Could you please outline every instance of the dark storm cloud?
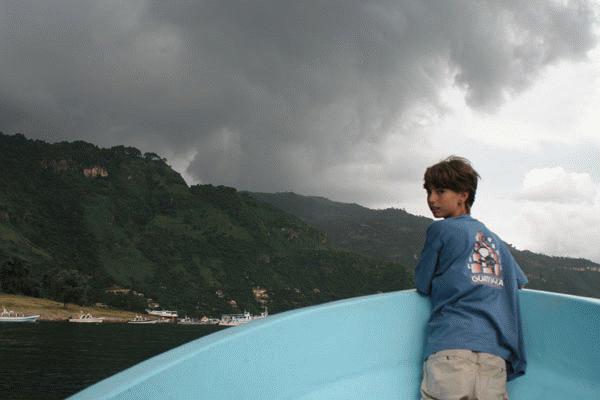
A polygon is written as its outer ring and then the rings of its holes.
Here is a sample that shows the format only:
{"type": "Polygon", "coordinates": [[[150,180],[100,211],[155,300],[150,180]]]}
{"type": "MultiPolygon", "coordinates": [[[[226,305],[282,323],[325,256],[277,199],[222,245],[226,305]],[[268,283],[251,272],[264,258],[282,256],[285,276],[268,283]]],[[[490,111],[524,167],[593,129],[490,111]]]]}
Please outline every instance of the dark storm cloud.
{"type": "Polygon", "coordinates": [[[510,95],[526,89],[546,66],[559,61],[581,59],[595,45],[593,7],[585,1],[563,3],[548,1],[468,1],[454,2],[426,1],[274,1],[118,2],[5,2],[0,5],[0,130],[53,140],[82,139],[105,145],[124,143],[164,154],[196,154],[187,172],[200,181],[264,191],[293,190],[368,203],[374,188],[398,183],[417,172],[409,168],[426,148],[427,139],[417,137],[412,127],[425,114],[444,112],[438,96],[441,90],[453,83],[464,89],[469,106],[490,113],[510,95]],[[391,160],[386,146],[395,136],[403,151],[391,160]]]}

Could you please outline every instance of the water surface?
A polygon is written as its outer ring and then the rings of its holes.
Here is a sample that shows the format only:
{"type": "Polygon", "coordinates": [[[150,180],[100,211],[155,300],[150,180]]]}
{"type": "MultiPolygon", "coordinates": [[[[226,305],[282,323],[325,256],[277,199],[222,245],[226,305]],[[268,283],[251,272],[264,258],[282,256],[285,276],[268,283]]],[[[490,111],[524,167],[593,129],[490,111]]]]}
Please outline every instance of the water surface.
{"type": "Polygon", "coordinates": [[[150,357],[200,337],[224,329],[216,326],[160,324],[152,325],[116,324],[78,324],[62,322],[39,322],[35,323],[0,323],[0,399],[62,399],[86,387],[150,357]]]}

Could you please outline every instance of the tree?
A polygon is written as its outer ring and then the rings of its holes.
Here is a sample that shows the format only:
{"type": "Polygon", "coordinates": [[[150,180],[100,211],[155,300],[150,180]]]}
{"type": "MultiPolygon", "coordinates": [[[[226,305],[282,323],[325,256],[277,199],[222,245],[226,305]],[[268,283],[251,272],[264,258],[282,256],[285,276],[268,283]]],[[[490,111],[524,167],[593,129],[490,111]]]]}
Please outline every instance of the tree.
{"type": "Polygon", "coordinates": [[[21,259],[15,258],[11,258],[3,263],[0,269],[0,290],[7,293],[31,295],[32,294],[32,283],[30,277],[29,269],[21,259]]]}
{"type": "Polygon", "coordinates": [[[88,278],[76,270],[69,269],[71,270],[61,270],[50,278],[50,289],[52,297],[62,302],[65,309],[66,307],[66,303],[70,302],[79,304],[83,303],[87,300],[87,296],[89,289],[88,278]]]}
{"type": "Polygon", "coordinates": [[[162,159],[160,156],[155,153],[151,152],[146,152],[145,154],[144,152],[144,157],[146,160],[153,161],[161,161],[162,159]]]}

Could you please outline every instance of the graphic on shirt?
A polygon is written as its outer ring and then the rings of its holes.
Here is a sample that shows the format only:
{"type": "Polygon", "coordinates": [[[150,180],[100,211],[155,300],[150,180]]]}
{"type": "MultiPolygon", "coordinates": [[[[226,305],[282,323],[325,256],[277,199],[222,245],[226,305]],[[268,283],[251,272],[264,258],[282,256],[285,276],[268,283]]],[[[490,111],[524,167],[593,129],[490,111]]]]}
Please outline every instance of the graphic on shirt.
{"type": "Polygon", "coordinates": [[[487,237],[479,230],[475,236],[475,241],[473,251],[469,259],[467,266],[472,273],[471,278],[472,283],[477,284],[481,284],[497,288],[500,288],[504,286],[500,254],[496,247],[492,237],[487,237]]]}

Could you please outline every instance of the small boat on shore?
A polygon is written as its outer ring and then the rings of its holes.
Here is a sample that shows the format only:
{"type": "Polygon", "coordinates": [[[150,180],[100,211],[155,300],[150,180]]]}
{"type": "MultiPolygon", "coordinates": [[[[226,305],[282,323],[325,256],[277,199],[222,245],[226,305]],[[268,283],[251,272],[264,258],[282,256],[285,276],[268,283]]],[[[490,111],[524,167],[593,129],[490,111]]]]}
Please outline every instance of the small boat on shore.
{"type": "Polygon", "coordinates": [[[146,312],[150,315],[152,315],[167,318],[175,318],[179,317],[177,311],[165,310],[164,310],[156,308],[154,309],[146,309],[146,312]]]}
{"type": "Polygon", "coordinates": [[[211,318],[204,316],[200,319],[199,323],[202,325],[217,325],[220,323],[220,319],[216,318],[211,318]]]}
{"type": "Polygon", "coordinates": [[[219,325],[224,326],[236,326],[248,323],[248,322],[252,321],[251,315],[249,312],[245,312],[242,314],[226,314],[222,315],[219,325]]]}
{"type": "Polygon", "coordinates": [[[248,323],[249,322],[266,318],[268,315],[268,311],[265,307],[265,311],[258,315],[252,315],[248,312],[245,311],[243,314],[226,314],[222,315],[219,325],[226,326],[236,326],[248,323]]]}
{"type": "Polygon", "coordinates": [[[181,318],[177,320],[177,324],[188,325],[201,325],[202,323],[202,322],[196,319],[193,319],[187,316],[183,317],[185,318],[181,318]]]}
{"type": "Polygon", "coordinates": [[[29,315],[27,316],[21,313],[18,313],[11,310],[7,310],[7,309],[3,307],[3,310],[0,314],[0,322],[36,322],[40,315],[29,315]]]}
{"type": "Polygon", "coordinates": [[[159,322],[158,320],[148,319],[140,315],[136,315],[134,318],[134,319],[128,321],[129,324],[156,324],[159,322]]]}
{"type": "Polygon", "coordinates": [[[69,322],[80,323],[102,323],[104,319],[105,318],[99,317],[94,317],[90,314],[81,312],[78,318],[71,318],[68,320],[69,322]]]}

